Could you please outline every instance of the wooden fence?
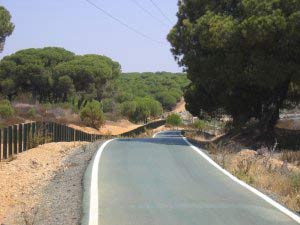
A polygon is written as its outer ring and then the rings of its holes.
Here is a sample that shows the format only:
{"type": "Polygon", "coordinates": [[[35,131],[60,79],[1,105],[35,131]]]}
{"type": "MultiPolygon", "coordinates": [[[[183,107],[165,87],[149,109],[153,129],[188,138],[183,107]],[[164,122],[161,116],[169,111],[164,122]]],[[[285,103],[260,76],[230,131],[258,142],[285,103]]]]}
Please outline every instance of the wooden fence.
{"type": "MultiPolygon", "coordinates": [[[[82,131],[71,128],[65,125],[52,122],[33,122],[31,123],[19,124],[0,129],[0,161],[9,159],[18,154],[28,150],[37,146],[41,144],[52,142],[66,142],[83,141],[92,142],[101,139],[107,138],[107,136],[86,133],[82,131]]],[[[144,125],[128,132],[122,134],[119,136],[128,137],[136,135],[143,133],[147,129],[153,129],[165,124],[165,120],[159,120],[144,125]]]]}

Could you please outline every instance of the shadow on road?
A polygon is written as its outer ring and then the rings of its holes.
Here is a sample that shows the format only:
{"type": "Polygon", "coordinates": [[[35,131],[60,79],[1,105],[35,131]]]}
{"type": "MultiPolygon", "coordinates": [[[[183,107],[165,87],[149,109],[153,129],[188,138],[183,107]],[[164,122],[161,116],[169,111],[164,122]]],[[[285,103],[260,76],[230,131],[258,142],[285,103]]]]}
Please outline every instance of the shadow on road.
{"type": "Polygon", "coordinates": [[[119,142],[123,142],[138,143],[136,142],[143,143],[162,144],[167,145],[173,145],[188,146],[188,145],[183,139],[180,131],[170,131],[166,132],[160,133],[154,138],[144,138],[126,139],[118,139],[119,142]]]}

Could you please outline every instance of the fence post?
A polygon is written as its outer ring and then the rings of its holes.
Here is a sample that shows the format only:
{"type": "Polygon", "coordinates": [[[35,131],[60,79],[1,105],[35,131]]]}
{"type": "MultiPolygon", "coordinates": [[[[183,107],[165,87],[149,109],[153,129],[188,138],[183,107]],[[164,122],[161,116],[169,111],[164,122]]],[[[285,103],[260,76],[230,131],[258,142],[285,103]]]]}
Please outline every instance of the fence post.
{"type": "Polygon", "coordinates": [[[8,141],[9,153],[9,157],[13,157],[13,130],[12,126],[9,126],[8,131],[8,141]]]}
{"type": "Polygon", "coordinates": [[[32,130],[31,134],[32,132],[32,139],[36,138],[35,137],[36,129],[36,123],[35,122],[31,124],[32,128],[31,132],[32,130]]]}
{"type": "Polygon", "coordinates": [[[32,131],[32,125],[33,124],[29,123],[28,123],[27,127],[28,125],[27,136],[27,150],[31,148],[31,135],[30,135],[32,131]]]}
{"type": "Polygon", "coordinates": [[[14,154],[18,154],[18,142],[17,144],[18,140],[18,127],[19,126],[15,125],[13,127],[13,136],[14,150],[14,154]]]}
{"type": "Polygon", "coordinates": [[[54,130],[55,142],[58,142],[59,129],[59,125],[56,123],[54,123],[54,130]]]}
{"type": "Polygon", "coordinates": [[[5,128],[3,130],[3,158],[6,159],[7,159],[7,136],[8,130],[9,129],[5,128]]]}
{"type": "Polygon", "coordinates": [[[60,123],[60,132],[61,130],[60,135],[60,141],[64,141],[64,125],[61,125],[60,123]]]}
{"type": "Polygon", "coordinates": [[[24,138],[23,143],[23,151],[26,151],[27,149],[27,139],[28,125],[26,124],[24,124],[24,129],[23,140],[24,138]]]}
{"type": "Polygon", "coordinates": [[[47,130],[47,126],[45,122],[42,122],[42,126],[41,124],[42,130],[42,136],[43,138],[42,143],[45,144],[46,142],[46,137],[48,134],[47,130]]]}
{"type": "Polygon", "coordinates": [[[0,162],[3,158],[3,153],[2,148],[3,150],[2,146],[2,142],[3,144],[2,139],[2,129],[0,129],[0,162]]]}
{"type": "Polygon", "coordinates": [[[18,127],[19,131],[18,129],[19,133],[18,138],[18,143],[19,147],[18,151],[20,154],[23,150],[23,139],[24,141],[23,136],[23,124],[19,124],[19,129],[18,127]]]}
{"type": "Polygon", "coordinates": [[[72,132],[70,131],[72,131],[70,127],[68,127],[68,141],[71,142],[72,140],[71,141],[72,137],[72,132]]]}
{"type": "Polygon", "coordinates": [[[63,125],[63,141],[67,141],[67,126],[65,125],[63,125]]]}
{"type": "Polygon", "coordinates": [[[51,141],[54,141],[54,126],[53,122],[49,122],[47,125],[48,133],[50,135],[51,141]]]}
{"type": "Polygon", "coordinates": [[[62,139],[62,125],[60,124],[58,124],[59,128],[59,132],[58,141],[59,143],[62,139]]]}
{"type": "Polygon", "coordinates": [[[56,142],[60,142],[59,141],[60,136],[59,138],[60,132],[60,125],[56,123],[56,130],[57,128],[56,133],[57,133],[56,136],[56,142]]]}

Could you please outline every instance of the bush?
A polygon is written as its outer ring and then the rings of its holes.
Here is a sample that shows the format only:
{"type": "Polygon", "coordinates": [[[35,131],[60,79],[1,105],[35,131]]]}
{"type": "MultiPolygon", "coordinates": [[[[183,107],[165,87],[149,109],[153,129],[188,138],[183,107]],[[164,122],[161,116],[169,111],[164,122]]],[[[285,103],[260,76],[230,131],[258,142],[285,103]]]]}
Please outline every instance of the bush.
{"type": "Polygon", "coordinates": [[[11,104],[8,100],[3,100],[1,101],[0,102],[0,114],[1,118],[5,119],[13,116],[15,112],[11,104]]]}
{"type": "Polygon", "coordinates": [[[201,120],[198,120],[194,122],[193,127],[201,131],[203,131],[205,129],[206,125],[205,121],[201,120]]]}
{"type": "Polygon", "coordinates": [[[90,126],[97,129],[104,124],[104,115],[102,110],[101,109],[101,103],[95,100],[92,101],[87,103],[84,108],[80,111],[80,116],[82,121],[88,126],[90,126]]]}
{"type": "Polygon", "coordinates": [[[37,112],[35,108],[30,108],[27,112],[27,116],[31,118],[34,118],[36,116],[37,112]]]}
{"type": "Polygon", "coordinates": [[[168,125],[174,126],[178,126],[182,124],[182,121],[179,115],[175,114],[172,114],[168,116],[166,122],[168,125]]]}
{"type": "Polygon", "coordinates": [[[294,189],[295,193],[299,193],[300,189],[300,174],[295,173],[291,175],[291,187],[294,189]]]}
{"type": "Polygon", "coordinates": [[[121,104],[120,109],[122,115],[128,118],[131,118],[136,110],[137,106],[136,102],[134,101],[126,101],[121,104]]]}
{"type": "Polygon", "coordinates": [[[153,118],[160,116],[162,114],[163,110],[162,106],[159,102],[152,98],[148,97],[144,97],[144,98],[136,98],[137,106],[146,105],[148,116],[155,117],[153,118]]]}
{"type": "Polygon", "coordinates": [[[156,99],[162,104],[164,108],[170,110],[175,106],[177,102],[176,98],[169,93],[167,92],[161,92],[163,93],[159,93],[156,95],[156,99]]]}
{"type": "Polygon", "coordinates": [[[136,102],[136,109],[134,113],[131,117],[130,120],[135,122],[139,122],[141,121],[146,122],[147,118],[150,117],[151,113],[150,109],[147,103],[147,102],[140,100],[136,102]]]}
{"type": "Polygon", "coordinates": [[[113,99],[109,98],[105,99],[104,99],[101,101],[102,107],[104,113],[113,112],[114,110],[114,106],[115,104],[113,99]]]}
{"type": "Polygon", "coordinates": [[[145,98],[137,98],[133,101],[127,101],[122,103],[120,107],[121,114],[124,116],[128,117],[131,121],[136,122],[144,121],[145,122],[150,117],[154,118],[159,116],[162,114],[163,110],[161,104],[157,101],[153,99],[148,97],[143,97],[145,98]]]}

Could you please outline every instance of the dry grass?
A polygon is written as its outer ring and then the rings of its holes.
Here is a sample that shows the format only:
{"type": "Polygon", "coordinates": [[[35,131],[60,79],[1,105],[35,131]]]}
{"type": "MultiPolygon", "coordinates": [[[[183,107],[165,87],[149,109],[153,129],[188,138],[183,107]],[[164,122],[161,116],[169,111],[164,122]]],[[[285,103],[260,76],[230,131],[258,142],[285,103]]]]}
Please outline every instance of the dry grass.
{"type": "Polygon", "coordinates": [[[220,149],[217,151],[213,149],[214,154],[212,155],[215,161],[217,162],[227,170],[240,179],[272,196],[275,196],[276,200],[287,206],[290,209],[294,211],[300,211],[300,169],[283,161],[274,158],[270,158],[269,155],[259,155],[256,151],[248,150],[243,150],[238,153],[234,153],[225,149],[220,149]]]}
{"type": "Polygon", "coordinates": [[[284,120],[279,120],[276,125],[277,128],[280,128],[290,130],[300,130],[300,120],[298,119],[282,119],[284,120]]]}
{"type": "Polygon", "coordinates": [[[281,153],[274,153],[273,149],[263,148],[256,151],[244,149],[240,150],[242,146],[233,141],[230,140],[225,143],[219,142],[216,144],[204,138],[203,136],[191,135],[192,137],[191,141],[195,144],[204,148],[207,149],[212,158],[221,166],[240,179],[271,196],[277,201],[284,205],[292,211],[300,212],[300,152],[292,151],[285,151],[281,153]]]}
{"type": "Polygon", "coordinates": [[[300,166],[300,151],[283,151],[281,154],[280,159],[283,161],[287,161],[285,162],[296,164],[294,165],[300,166]]]}

